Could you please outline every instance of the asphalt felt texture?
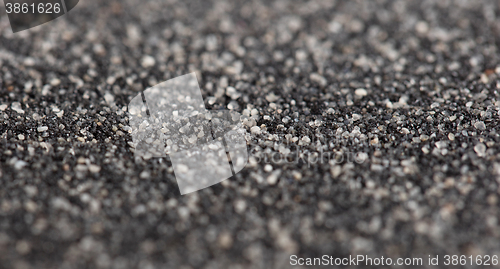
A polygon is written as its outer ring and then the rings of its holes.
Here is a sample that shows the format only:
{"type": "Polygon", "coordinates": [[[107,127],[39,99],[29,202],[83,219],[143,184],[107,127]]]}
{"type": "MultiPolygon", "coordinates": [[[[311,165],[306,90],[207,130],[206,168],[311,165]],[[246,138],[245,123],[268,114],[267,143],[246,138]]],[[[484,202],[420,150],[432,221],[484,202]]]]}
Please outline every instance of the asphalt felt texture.
{"type": "MultiPolygon", "coordinates": [[[[500,255],[499,196],[500,169],[499,138],[500,12],[497,1],[168,1],[82,1],[67,15],[39,27],[13,34],[3,6],[0,17],[0,268],[290,268],[290,254],[306,257],[365,255],[373,257],[423,257],[424,265],[417,268],[444,268],[444,254],[500,255]],[[219,184],[188,195],[180,195],[169,158],[135,159],[127,116],[127,104],[139,92],[159,82],[195,71],[208,109],[232,109],[250,117],[245,123],[250,161],[240,173],[219,184]],[[440,255],[440,266],[428,266],[428,255],[440,255]]],[[[365,268],[363,264],[345,268],[365,268]]]]}

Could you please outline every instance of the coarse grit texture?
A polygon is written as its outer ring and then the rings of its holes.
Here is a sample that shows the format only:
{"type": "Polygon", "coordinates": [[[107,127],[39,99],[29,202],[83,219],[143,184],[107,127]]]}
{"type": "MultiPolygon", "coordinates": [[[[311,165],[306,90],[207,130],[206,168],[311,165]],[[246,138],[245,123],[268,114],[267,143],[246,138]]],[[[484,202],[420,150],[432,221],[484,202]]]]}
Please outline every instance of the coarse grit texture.
{"type": "Polygon", "coordinates": [[[365,255],[373,257],[424,257],[449,254],[480,255],[500,255],[500,138],[499,134],[500,86],[500,10],[498,1],[258,1],[176,1],[87,1],[81,1],[69,14],[38,27],[13,34],[3,6],[0,15],[0,268],[290,268],[290,254],[306,257],[365,255]],[[180,195],[169,158],[135,158],[127,112],[127,103],[143,90],[160,82],[195,71],[208,109],[230,109],[249,117],[244,123],[250,161],[240,173],[219,184],[188,195],[180,195]]]}

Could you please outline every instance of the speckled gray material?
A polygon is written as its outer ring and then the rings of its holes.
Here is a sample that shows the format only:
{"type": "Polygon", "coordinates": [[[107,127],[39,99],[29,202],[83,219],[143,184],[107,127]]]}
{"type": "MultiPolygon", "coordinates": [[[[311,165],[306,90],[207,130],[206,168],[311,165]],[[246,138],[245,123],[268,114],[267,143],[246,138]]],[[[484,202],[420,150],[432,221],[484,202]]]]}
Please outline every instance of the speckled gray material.
{"type": "Polygon", "coordinates": [[[500,11],[498,1],[181,1],[83,1],[68,15],[40,27],[13,34],[2,8],[0,24],[0,268],[288,268],[289,254],[315,258],[324,254],[342,257],[351,254],[398,257],[424,257],[441,254],[500,254],[499,193],[500,171],[499,133],[500,85],[500,11]],[[134,159],[126,105],[141,91],[155,84],[194,71],[197,75],[207,110],[230,109],[248,117],[244,123],[250,156],[248,166],[234,177],[199,192],[180,196],[169,158],[134,159]],[[311,162],[306,158],[324,153],[362,156],[361,161],[338,159],[311,162]],[[262,157],[276,153],[299,154],[295,161],[276,163],[262,157]]]}

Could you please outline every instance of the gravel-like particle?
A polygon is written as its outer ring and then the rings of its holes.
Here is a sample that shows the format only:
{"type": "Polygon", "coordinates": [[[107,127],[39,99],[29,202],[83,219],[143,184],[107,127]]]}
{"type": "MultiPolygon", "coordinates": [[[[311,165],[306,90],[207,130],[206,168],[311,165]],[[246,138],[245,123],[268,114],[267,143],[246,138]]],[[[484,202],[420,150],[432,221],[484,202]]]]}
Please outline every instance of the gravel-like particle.
{"type": "Polygon", "coordinates": [[[359,88],[355,90],[355,95],[362,97],[367,96],[368,93],[366,89],[362,88],[359,88]]]}
{"type": "Polygon", "coordinates": [[[281,175],[281,170],[275,170],[277,171],[273,171],[267,178],[267,183],[270,185],[275,185],[277,182],[279,178],[280,173],[281,175]]]}
{"type": "Polygon", "coordinates": [[[474,146],[474,150],[477,154],[480,157],[484,157],[485,155],[486,150],[486,146],[482,143],[479,143],[474,146]]]}
{"type": "Polygon", "coordinates": [[[149,68],[155,65],[156,61],[155,61],[154,57],[147,55],[142,58],[141,63],[142,67],[147,68],[149,68]]]}
{"type": "Polygon", "coordinates": [[[14,168],[18,170],[23,169],[26,165],[27,167],[28,163],[24,161],[20,160],[16,161],[14,164],[14,168]]]}
{"type": "Polygon", "coordinates": [[[11,105],[11,109],[15,111],[20,114],[24,114],[26,112],[21,108],[21,104],[18,102],[13,102],[11,105]]]}
{"type": "Polygon", "coordinates": [[[474,123],[474,127],[479,130],[484,131],[486,128],[485,124],[483,123],[485,122],[479,121],[478,121],[474,123]]]}
{"type": "Polygon", "coordinates": [[[260,127],[256,126],[253,126],[250,130],[252,134],[256,134],[256,135],[261,133],[261,131],[260,127]]]}
{"type": "Polygon", "coordinates": [[[43,132],[48,130],[48,127],[46,126],[39,126],[37,129],[38,132],[43,132]]]}
{"type": "Polygon", "coordinates": [[[90,167],[88,168],[91,173],[98,173],[101,169],[101,167],[97,165],[91,164],[93,165],[88,166],[90,167]]]}

